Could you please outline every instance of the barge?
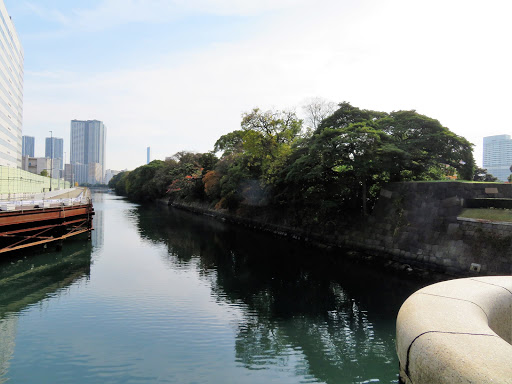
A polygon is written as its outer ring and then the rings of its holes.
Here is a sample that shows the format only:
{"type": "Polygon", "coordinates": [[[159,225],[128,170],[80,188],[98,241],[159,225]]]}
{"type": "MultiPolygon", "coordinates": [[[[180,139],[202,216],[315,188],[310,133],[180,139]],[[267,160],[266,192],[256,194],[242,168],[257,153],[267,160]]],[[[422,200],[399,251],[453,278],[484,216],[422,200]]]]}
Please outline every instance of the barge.
{"type": "Polygon", "coordinates": [[[56,243],[59,248],[65,239],[82,234],[87,233],[89,238],[93,229],[92,219],[94,215],[91,194],[88,188],[78,188],[30,195],[5,197],[0,200],[0,254],[42,245],[46,247],[48,243],[56,243]]]}

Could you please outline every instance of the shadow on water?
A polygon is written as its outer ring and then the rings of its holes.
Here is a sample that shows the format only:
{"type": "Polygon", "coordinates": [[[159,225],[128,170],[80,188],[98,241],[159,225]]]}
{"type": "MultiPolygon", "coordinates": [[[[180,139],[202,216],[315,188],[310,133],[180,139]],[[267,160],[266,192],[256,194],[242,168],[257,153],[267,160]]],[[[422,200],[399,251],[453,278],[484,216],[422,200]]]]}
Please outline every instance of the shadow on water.
{"type": "Polygon", "coordinates": [[[3,378],[8,371],[9,361],[13,357],[17,329],[18,315],[24,310],[50,297],[57,296],[66,288],[80,280],[90,278],[92,244],[88,241],[68,240],[62,252],[48,252],[30,256],[14,258],[4,258],[0,263],[0,383],[4,382],[3,378]]]}
{"type": "Polygon", "coordinates": [[[199,274],[210,282],[215,300],[244,308],[243,320],[238,324],[235,347],[237,362],[249,369],[264,369],[269,365],[296,365],[294,370],[316,382],[363,382],[369,380],[396,382],[398,362],[396,358],[394,341],[396,316],[401,305],[410,294],[423,286],[424,282],[411,281],[367,265],[361,265],[349,260],[339,251],[326,251],[298,242],[240,228],[190,213],[159,207],[138,207],[134,211],[141,237],[151,242],[166,244],[168,251],[166,261],[170,268],[187,268],[197,265],[199,274]],[[300,353],[306,362],[300,364],[291,357],[292,353],[300,353]]]}
{"type": "Polygon", "coordinates": [[[7,312],[18,312],[29,305],[37,302],[82,278],[90,276],[92,246],[90,242],[82,240],[71,240],[66,242],[62,252],[47,252],[15,259],[13,258],[0,262],[0,320],[7,312]]]}

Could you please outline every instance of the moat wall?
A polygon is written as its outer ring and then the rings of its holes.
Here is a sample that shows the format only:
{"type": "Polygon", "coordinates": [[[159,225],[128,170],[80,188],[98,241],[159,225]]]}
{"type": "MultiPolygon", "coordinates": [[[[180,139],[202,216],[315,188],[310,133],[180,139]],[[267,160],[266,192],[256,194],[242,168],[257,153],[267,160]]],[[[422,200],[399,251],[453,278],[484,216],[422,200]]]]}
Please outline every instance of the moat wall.
{"type": "Polygon", "coordinates": [[[256,217],[248,218],[218,211],[194,204],[170,203],[176,207],[211,216],[241,225],[320,244],[354,248],[386,260],[390,260],[409,265],[413,268],[419,268],[457,276],[472,275],[483,275],[512,274],[512,223],[494,223],[458,217],[467,202],[477,198],[491,198],[512,199],[512,184],[443,182],[410,182],[406,183],[390,183],[382,190],[372,215],[361,223],[350,223],[326,235],[303,231],[302,229],[264,222],[256,217]]]}
{"type": "Polygon", "coordinates": [[[390,183],[382,191],[373,213],[363,228],[347,231],[342,238],[344,244],[360,247],[384,255],[389,255],[395,260],[411,265],[454,275],[477,274],[491,275],[500,274],[512,274],[512,223],[494,223],[478,220],[465,219],[458,217],[468,201],[478,198],[496,198],[505,199],[512,198],[512,185],[491,183],[427,182],[413,183],[390,183]]]}

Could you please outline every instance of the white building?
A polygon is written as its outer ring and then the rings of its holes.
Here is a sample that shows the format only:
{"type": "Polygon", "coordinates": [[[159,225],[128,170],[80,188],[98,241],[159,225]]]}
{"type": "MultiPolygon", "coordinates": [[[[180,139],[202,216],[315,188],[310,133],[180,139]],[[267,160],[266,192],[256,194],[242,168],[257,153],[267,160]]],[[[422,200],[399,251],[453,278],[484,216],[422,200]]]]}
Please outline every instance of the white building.
{"type": "Polygon", "coordinates": [[[0,165],[21,168],[22,164],[22,131],[23,109],[23,82],[24,72],[23,68],[24,56],[23,50],[14,26],[5,6],[3,0],[0,0],[0,165]]]}
{"type": "Polygon", "coordinates": [[[46,171],[48,176],[50,176],[55,179],[60,179],[60,171],[58,167],[59,164],[49,158],[43,157],[35,157],[23,156],[22,161],[22,169],[35,174],[40,175],[42,171],[46,171]],[[53,170],[51,169],[53,165],[53,170]]]}
{"type": "Polygon", "coordinates": [[[122,171],[111,170],[109,168],[107,171],[106,169],[104,183],[107,184],[109,183],[111,179],[122,171]]]}
{"type": "Polygon", "coordinates": [[[512,140],[510,135],[496,135],[496,136],[483,137],[483,167],[489,173],[496,177],[501,181],[506,181],[511,173],[510,168],[512,165],[512,140]]]}

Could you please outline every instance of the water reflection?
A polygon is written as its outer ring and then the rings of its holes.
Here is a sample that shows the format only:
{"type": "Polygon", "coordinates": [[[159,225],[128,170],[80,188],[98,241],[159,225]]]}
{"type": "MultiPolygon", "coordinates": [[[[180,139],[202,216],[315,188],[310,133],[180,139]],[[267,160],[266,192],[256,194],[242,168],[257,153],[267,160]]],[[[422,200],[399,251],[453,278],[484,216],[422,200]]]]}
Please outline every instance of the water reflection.
{"type": "Polygon", "coordinates": [[[382,382],[395,382],[397,377],[397,364],[394,345],[394,322],[399,308],[407,296],[420,286],[416,283],[406,282],[399,278],[368,267],[347,262],[341,255],[307,247],[302,244],[234,227],[196,215],[164,208],[143,207],[132,210],[132,215],[137,218],[140,236],[148,241],[166,244],[168,251],[165,261],[170,268],[196,268],[203,279],[209,282],[216,300],[243,309],[243,319],[236,325],[237,331],[235,346],[237,363],[251,370],[286,367],[295,371],[304,381],[333,383],[344,382],[361,382],[378,379],[382,382]]]}
{"type": "Polygon", "coordinates": [[[19,314],[35,305],[40,305],[50,298],[58,297],[71,285],[81,280],[88,280],[90,276],[92,243],[83,240],[69,240],[65,242],[65,246],[62,252],[47,252],[32,256],[4,259],[0,264],[0,383],[7,381],[6,375],[8,371],[10,361],[14,352],[19,314]]]}

